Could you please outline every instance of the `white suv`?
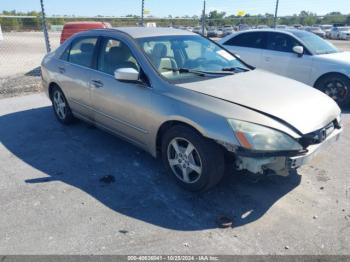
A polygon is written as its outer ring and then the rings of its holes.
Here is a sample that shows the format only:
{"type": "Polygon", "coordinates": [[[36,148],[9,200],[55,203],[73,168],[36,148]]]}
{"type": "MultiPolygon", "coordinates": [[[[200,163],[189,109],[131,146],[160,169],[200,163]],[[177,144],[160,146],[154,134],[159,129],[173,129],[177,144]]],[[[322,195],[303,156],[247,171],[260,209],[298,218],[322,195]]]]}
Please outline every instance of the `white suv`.
{"type": "Polygon", "coordinates": [[[219,43],[233,53],[237,54],[246,62],[256,67],[270,71],[296,80],[305,83],[318,89],[324,92],[331,97],[340,105],[342,105],[350,103],[350,52],[341,52],[329,42],[322,39],[314,34],[304,31],[292,29],[285,30],[266,29],[262,30],[251,30],[231,35],[220,40],[219,43]]]}

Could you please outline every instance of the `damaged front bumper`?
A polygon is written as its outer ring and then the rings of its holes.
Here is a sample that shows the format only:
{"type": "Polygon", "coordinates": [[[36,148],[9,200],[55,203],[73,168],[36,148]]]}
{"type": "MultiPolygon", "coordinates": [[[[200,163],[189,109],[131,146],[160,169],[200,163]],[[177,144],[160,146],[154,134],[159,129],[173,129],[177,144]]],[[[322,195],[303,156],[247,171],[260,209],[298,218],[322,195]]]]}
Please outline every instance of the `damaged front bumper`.
{"type": "Polygon", "coordinates": [[[235,164],[236,169],[241,170],[245,170],[255,174],[260,174],[273,173],[277,175],[284,176],[288,176],[291,169],[296,169],[307,163],[316,156],[319,152],[338,140],[342,131],[341,127],[340,129],[335,129],[323,142],[319,144],[311,145],[302,153],[294,154],[287,153],[267,154],[260,155],[256,154],[250,154],[246,152],[244,154],[240,154],[239,151],[236,151],[235,164]]]}

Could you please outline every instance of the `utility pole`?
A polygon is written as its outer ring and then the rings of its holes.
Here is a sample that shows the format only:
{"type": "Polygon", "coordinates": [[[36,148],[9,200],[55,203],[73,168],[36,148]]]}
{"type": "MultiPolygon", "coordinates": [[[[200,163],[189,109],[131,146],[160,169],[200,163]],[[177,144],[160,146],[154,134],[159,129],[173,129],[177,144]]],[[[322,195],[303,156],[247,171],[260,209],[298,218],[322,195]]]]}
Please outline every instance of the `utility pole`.
{"type": "Polygon", "coordinates": [[[202,35],[205,36],[205,28],[206,20],[205,22],[206,16],[206,0],[203,1],[203,6],[202,21],[202,35]]]}
{"type": "Polygon", "coordinates": [[[144,0],[142,0],[141,16],[141,25],[143,28],[144,24],[144,0]]]}
{"type": "Polygon", "coordinates": [[[274,28],[276,28],[277,24],[277,20],[278,10],[279,4],[279,0],[276,0],[275,14],[274,19],[274,28]]]}
{"type": "Polygon", "coordinates": [[[40,0],[41,7],[42,21],[42,29],[44,34],[45,42],[47,53],[51,52],[51,48],[49,38],[47,26],[45,11],[44,6],[43,0],[40,0]]]}

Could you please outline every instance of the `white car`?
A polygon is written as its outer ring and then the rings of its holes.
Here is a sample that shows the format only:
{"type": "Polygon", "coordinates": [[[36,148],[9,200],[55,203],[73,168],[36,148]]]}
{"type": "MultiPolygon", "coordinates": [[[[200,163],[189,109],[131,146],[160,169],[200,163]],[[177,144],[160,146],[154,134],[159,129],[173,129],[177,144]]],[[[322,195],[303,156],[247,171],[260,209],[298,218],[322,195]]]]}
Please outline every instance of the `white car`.
{"type": "Polygon", "coordinates": [[[224,38],[219,41],[221,45],[231,52],[240,56],[243,61],[253,66],[291,78],[314,87],[324,92],[335,100],[340,106],[350,103],[350,52],[341,52],[335,46],[312,33],[295,29],[281,30],[270,29],[266,30],[252,30],[241,32],[235,34],[224,38]]]}
{"type": "Polygon", "coordinates": [[[330,39],[347,40],[349,40],[350,38],[350,27],[333,27],[330,32],[330,39]]]}
{"type": "Polygon", "coordinates": [[[339,27],[338,38],[340,40],[350,40],[350,27],[339,27]]]}
{"type": "Polygon", "coordinates": [[[325,32],[326,36],[326,38],[330,38],[330,34],[333,27],[332,25],[320,25],[320,28],[325,32]]]}

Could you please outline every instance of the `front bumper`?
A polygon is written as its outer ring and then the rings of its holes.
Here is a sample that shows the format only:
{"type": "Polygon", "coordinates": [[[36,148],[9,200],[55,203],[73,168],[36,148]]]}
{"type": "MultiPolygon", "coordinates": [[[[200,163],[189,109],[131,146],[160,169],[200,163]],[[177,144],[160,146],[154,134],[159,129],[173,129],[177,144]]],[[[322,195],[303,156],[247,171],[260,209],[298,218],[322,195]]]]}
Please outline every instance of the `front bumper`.
{"type": "Polygon", "coordinates": [[[291,169],[296,169],[306,164],[312,160],[319,152],[325,150],[329,146],[335,142],[339,140],[342,129],[335,129],[322,143],[309,146],[304,153],[297,155],[289,156],[291,155],[279,155],[268,157],[259,157],[244,155],[237,155],[235,163],[237,170],[246,170],[252,173],[256,174],[273,173],[277,175],[284,176],[288,176],[291,169]]]}
{"type": "Polygon", "coordinates": [[[306,164],[311,160],[322,150],[324,150],[333,143],[339,140],[342,129],[335,129],[332,134],[328,137],[321,144],[313,145],[312,145],[307,148],[307,152],[305,154],[293,157],[288,158],[288,165],[292,168],[294,169],[306,164]]]}

